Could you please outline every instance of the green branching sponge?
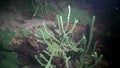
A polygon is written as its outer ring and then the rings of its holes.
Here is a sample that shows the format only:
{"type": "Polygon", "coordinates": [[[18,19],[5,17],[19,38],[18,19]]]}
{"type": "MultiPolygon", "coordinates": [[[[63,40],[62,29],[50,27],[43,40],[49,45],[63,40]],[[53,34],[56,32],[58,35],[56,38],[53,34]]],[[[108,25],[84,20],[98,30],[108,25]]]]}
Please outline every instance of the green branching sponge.
{"type": "Polygon", "coordinates": [[[93,31],[94,24],[95,20],[95,16],[93,16],[92,23],[90,28],[90,32],[89,39],[88,41],[83,33],[83,35],[82,39],[77,42],[74,42],[72,37],[70,36],[72,35],[75,28],[78,22],[78,20],[76,19],[74,19],[74,23],[72,29],[68,31],[69,23],[70,25],[71,9],[69,5],[68,7],[68,11],[66,27],[64,29],[63,24],[63,19],[62,21],[63,17],[58,15],[57,16],[57,21],[56,25],[57,31],[55,28],[54,31],[47,30],[45,23],[43,23],[44,27],[43,27],[45,31],[45,34],[43,31],[40,27],[38,30],[40,34],[41,32],[41,34],[43,38],[44,44],[46,44],[47,47],[45,51],[44,49],[43,52],[38,55],[35,55],[36,60],[37,60],[40,65],[46,68],[58,68],[57,65],[53,64],[52,60],[56,57],[60,58],[64,60],[64,63],[66,68],[71,68],[69,67],[71,62],[71,61],[75,61],[72,63],[76,63],[77,66],[75,67],[80,68],[92,68],[98,63],[99,63],[102,57],[103,56],[98,56],[96,51],[95,53],[96,45],[96,43],[93,47],[93,50],[89,52],[90,46],[92,41],[93,31]],[[46,40],[45,35],[46,32],[49,37],[49,39],[47,39],[46,40]],[[68,54],[70,53],[72,52],[72,54],[68,54]]]}
{"type": "Polygon", "coordinates": [[[41,17],[42,16],[47,15],[48,11],[48,5],[47,0],[33,0],[32,2],[33,10],[34,14],[33,12],[33,16],[37,16],[41,17]]]}

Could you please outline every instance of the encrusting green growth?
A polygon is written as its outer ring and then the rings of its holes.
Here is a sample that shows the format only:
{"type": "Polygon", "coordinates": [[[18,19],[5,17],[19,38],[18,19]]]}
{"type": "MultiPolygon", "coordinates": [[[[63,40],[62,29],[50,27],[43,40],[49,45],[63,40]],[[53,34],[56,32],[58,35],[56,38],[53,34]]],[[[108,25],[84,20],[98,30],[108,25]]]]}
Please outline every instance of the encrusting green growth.
{"type": "MultiPolygon", "coordinates": [[[[73,24],[74,22],[75,17],[78,21],[79,20],[78,24],[80,25],[83,24],[91,24],[92,18],[92,14],[87,11],[83,10],[73,7],[71,7],[71,9],[70,13],[71,11],[70,16],[69,22],[73,24]]],[[[63,10],[63,11],[58,13],[59,16],[62,16],[63,20],[63,22],[67,24],[68,18],[67,20],[68,15],[67,15],[69,12],[67,8],[66,8],[64,9],[63,10]]],[[[57,18],[54,19],[57,21],[57,18]]]]}
{"type": "Polygon", "coordinates": [[[18,59],[18,53],[13,51],[12,48],[10,48],[9,44],[10,46],[10,40],[14,37],[15,33],[12,31],[8,29],[0,29],[0,68],[16,68],[20,67],[18,66],[20,63],[18,59]]]}
{"type": "Polygon", "coordinates": [[[77,42],[77,43],[73,41],[73,37],[71,37],[74,30],[78,22],[79,21],[75,19],[73,26],[71,30],[67,31],[69,26],[70,22],[71,9],[69,5],[68,7],[68,11],[67,24],[65,28],[63,26],[62,16],[58,16],[57,14],[57,19],[56,28],[59,29],[55,32],[51,31],[51,32],[47,30],[45,23],[43,23],[45,32],[50,36],[50,39],[46,39],[45,36],[45,35],[41,29],[38,29],[39,33],[41,33],[44,41],[44,45],[45,43],[47,47],[47,49],[42,51],[44,52],[39,54],[40,55],[35,55],[36,60],[37,60],[40,65],[46,68],[57,68],[57,66],[56,65],[52,63],[53,58],[58,57],[63,59],[65,63],[66,67],[67,68],[69,68],[69,64],[71,61],[72,60],[76,60],[79,62],[77,63],[75,62],[78,68],[92,68],[98,63],[99,63],[102,58],[102,56],[98,56],[97,53],[96,51],[95,53],[96,45],[95,43],[93,50],[89,53],[89,49],[91,44],[93,33],[93,29],[95,20],[95,16],[93,16],[92,22],[90,30],[89,40],[88,41],[83,33],[83,35],[82,39],[77,42]],[[75,53],[72,55],[67,54],[69,53],[71,52],[75,53]],[[79,57],[79,59],[74,59],[73,58],[74,55],[74,58],[79,57]],[[95,62],[91,61],[94,60],[95,60],[95,62]]]}

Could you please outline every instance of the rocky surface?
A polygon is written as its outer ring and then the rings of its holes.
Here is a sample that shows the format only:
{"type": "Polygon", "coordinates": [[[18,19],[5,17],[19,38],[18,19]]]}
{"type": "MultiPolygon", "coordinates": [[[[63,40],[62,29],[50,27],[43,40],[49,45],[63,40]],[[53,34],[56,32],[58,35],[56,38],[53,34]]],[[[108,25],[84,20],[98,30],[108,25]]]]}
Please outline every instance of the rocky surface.
{"type": "Polygon", "coordinates": [[[0,29],[4,29],[7,28],[12,30],[23,29],[29,29],[33,26],[38,27],[38,26],[42,26],[43,24],[43,22],[48,25],[53,25],[54,27],[55,23],[55,22],[49,20],[39,19],[32,18],[30,19],[24,19],[21,14],[17,13],[15,14],[11,12],[1,12],[0,15],[0,29]]]}

